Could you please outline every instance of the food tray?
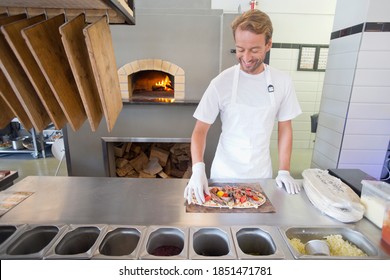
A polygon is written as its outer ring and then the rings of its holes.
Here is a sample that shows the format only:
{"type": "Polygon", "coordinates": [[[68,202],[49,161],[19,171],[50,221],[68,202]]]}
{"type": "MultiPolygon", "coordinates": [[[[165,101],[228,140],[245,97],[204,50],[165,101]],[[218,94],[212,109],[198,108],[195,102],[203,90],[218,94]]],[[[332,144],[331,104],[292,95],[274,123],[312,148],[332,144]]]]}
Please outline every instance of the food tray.
{"type": "Polygon", "coordinates": [[[316,258],[325,259],[375,259],[379,258],[379,253],[377,248],[361,233],[351,228],[347,227],[287,227],[283,228],[279,228],[283,238],[295,259],[318,259],[316,258]],[[315,239],[324,239],[324,237],[330,235],[341,235],[344,240],[348,241],[363,251],[368,255],[366,256],[322,256],[304,255],[300,253],[290,244],[289,239],[296,238],[300,239],[303,244],[309,241],[315,239]]]}

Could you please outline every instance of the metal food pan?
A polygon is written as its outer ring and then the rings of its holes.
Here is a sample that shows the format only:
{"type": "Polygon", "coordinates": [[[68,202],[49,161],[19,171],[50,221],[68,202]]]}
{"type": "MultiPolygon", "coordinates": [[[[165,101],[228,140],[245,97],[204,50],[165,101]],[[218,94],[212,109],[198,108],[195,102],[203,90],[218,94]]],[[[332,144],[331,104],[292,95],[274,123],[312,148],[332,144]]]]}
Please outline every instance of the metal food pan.
{"type": "Polygon", "coordinates": [[[45,257],[47,259],[90,259],[93,255],[101,241],[104,235],[108,225],[79,225],[71,224],[62,234],[56,241],[47,253],[45,257]]]}
{"type": "Polygon", "coordinates": [[[151,226],[147,229],[147,233],[143,241],[142,249],[139,255],[139,259],[188,259],[188,227],[157,226],[151,226]]]}
{"type": "Polygon", "coordinates": [[[285,256],[281,248],[284,241],[283,241],[279,232],[276,227],[266,226],[235,226],[231,227],[232,236],[234,243],[238,259],[284,259],[285,256]]]}
{"type": "Polygon", "coordinates": [[[0,255],[2,255],[8,245],[12,240],[26,225],[24,224],[15,224],[17,225],[11,224],[0,224],[0,255]]]}
{"type": "Polygon", "coordinates": [[[189,259],[237,259],[236,253],[232,239],[231,232],[229,227],[191,227],[190,230],[189,255],[189,259]]]}
{"type": "Polygon", "coordinates": [[[379,253],[377,248],[361,233],[351,228],[347,227],[308,227],[305,226],[301,227],[291,227],[279,228],[283,238],[295,259],[318,259],[316,258],[325,259],[375,259],[379,258],[379,253]],[[305,255],[298,252],[290,243],[289,239],[296,238],[300,239],[303,244],[311,240],[318,239],[324,239],[324,237],[330,235],[341,235],[344,240],[348,241],[360,249],[368,255],[366,256],[321,256],[305,255]]]}
{"type": "Polygon", "coordinates": [[[6,248],[3,257],[6,259],[42,259],[51,246],[55,241],[67,227],[66,225],[49,225],[41,224],[39,225],[27,225],[20,230],[10,242],[6,248]]]}
{"type": "Polygon", "coordinates": [[[139,250],[140,250],[145,233],[146,226],[113,225],[109,225],[104,236],[95,253],[92,259],[137,259],[139,250]]]}

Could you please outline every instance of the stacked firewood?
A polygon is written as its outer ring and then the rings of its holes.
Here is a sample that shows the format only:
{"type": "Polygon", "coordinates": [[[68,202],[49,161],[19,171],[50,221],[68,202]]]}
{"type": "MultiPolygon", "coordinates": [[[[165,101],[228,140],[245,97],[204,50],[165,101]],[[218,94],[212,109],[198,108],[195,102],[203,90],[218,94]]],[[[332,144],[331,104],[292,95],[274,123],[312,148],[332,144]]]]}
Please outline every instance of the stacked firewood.
{"type": "Polygon", "coordinates": [[[116,173],[118,177],[145,178],[190,178],[192,171],[192,167],[190,149],[190,143],[155,143],[127,142],[125,143],[118,143],[114,148],[115,155],[116,173]]]}

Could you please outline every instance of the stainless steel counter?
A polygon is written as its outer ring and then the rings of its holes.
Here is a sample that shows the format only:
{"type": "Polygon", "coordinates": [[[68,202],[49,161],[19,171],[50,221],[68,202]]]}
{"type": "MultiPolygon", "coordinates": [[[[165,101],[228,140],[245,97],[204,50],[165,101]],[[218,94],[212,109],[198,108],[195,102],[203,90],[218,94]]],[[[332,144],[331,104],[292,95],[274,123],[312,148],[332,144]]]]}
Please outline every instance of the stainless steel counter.
{"type": "MultiPolygon", "coordinates": [[[[319,212],[309,201],[304,191],[296,195],[290,195],[275,186],[275,181],[270,179],[255,181],[261,185],[268,198],[276,209],[276,213],[186,213],[184,202],[183,193],[188,180],[184,179],[139,179],[96,177],[37,177],[33,176],[26,178],[9,188],[8,191],[31,191],[35,193],[0,218],[0,224],[13,223],[46,224],[50,223],[83,224],[91,224],[156,225],[197,227],[220,226],[245,226],[260,225],[281,227],[294,226],[316,226],[347,227],[355,229],[361,232],[376,246],[381,249],[381,257],[390,258],[389,250],[381,242],[381,231],[365,218],[356,223],[346,224],[337,221],[319,212]]],[[[287,248],[283,248],[286,254],[291,257],[288,252],[287,248]]]]}

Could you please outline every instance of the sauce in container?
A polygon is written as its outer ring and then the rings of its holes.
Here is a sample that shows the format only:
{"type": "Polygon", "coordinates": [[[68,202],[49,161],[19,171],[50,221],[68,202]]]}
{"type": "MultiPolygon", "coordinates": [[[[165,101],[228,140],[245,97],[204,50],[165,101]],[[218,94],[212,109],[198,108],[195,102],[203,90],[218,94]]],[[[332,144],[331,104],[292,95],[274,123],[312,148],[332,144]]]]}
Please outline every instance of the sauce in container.
{"type": "Polygon", "coordinates": [[[387,203],[386,211],[384,217],[382,228],[382,238],[389,246],[390,244],[390,203],[387,203]]]}

